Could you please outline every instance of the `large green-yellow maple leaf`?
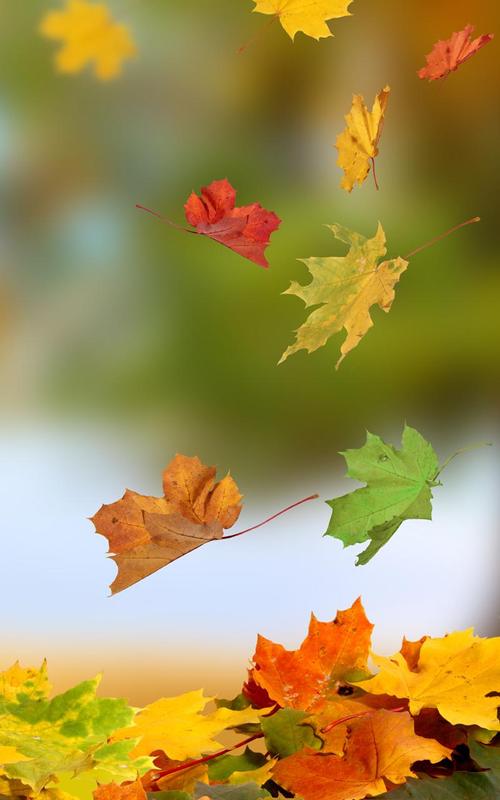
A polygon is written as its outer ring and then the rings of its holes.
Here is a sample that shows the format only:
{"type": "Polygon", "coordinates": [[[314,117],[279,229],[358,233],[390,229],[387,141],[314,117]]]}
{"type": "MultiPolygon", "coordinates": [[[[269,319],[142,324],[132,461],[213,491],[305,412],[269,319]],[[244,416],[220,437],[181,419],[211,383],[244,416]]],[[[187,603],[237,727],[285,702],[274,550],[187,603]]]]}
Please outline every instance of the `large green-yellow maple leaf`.
{"type": "Polygon", "coordinates": [[[376,235],[370,240],[337,224],[328,226],[338,240],[350,246],[347,256],[302,259],[312,276],[312,281],[305,287],[294,281],[284,293],[295,295],[302,299],[307,307],[318,306],[296,332],[296,341],[287,348],[280,360],[280,364],[292,354],[302,349],[312,352],[325,344],[332,335],[346,329],[347,335],[341,346],[341,356],[337,363],[337,368],[349,352],[354,349],[373,324],[369,309],[376,304],[386,313],[390,311],[395,295],[395,287],[409,262],[402,258],[380,261],[387,254],[385,232],[379,222],[376,235]]]}
{"type": "Polygon", "coordinates": [[[98,772],[109,780],[131,780],[152,766],[149,758],[133,759],[128,757],[137,740],[131,739],[112,745],[107,742],[113,731],[133,722],[134,712],[123,699],[99,698],[95,694],[101,678],[86,681],[51,699],[45,663],[38,669],[24,669],[17,664],[0,674],[0,773],[7,779],[30,787],[34,795],[59,779],[59,775],[98,772]]]}
{"type": "Polygon", "coordinates": [[[293,40],[297,32],[302,32],[307,35],[318,40],[333,35],[326,21],[350,15],[348,9],[351,4],[352,0],[253,0],[256,4],[255,12],[276,16],[285,30],[293,40]]]}
{"type": "Polygon", "coordinates": [[[240,711],[235,711],[222,707],[207,714],[201,713],[214,698],[204,697],[201,689],[170,698],[164,698],[154,702],[138,713],[133,727],[128,727],[114,734],[113,741],[135,737],[141,738],[132,752],[133,756],[147,755],[154,750],[162,750],[172,759],[182,761],[199,756],[203,753],[216,751],[223,746],[214,738],[227,729],[250,723],[259,723],[261,715],[271,710],[256,710],[250,707],[240,711]]]}
{"type": "Polygon", "coordinates": [[[473,630],[469,629],[440,638],[426,638],[417,650],[418,662],[409,665],[404,652],[399,652],[389,658],[373,656],[379,671],[375,677],[355,684],[369,693],[390,695],[400,698],[408,698],[410,711],[414,716],[425,708],[436,708],[444,718],[454,725],[475,725],[488,730],[500,731],[500,722],[498,716],[500,705],[500,637],[485,639],[474,636],[473,630]]]}

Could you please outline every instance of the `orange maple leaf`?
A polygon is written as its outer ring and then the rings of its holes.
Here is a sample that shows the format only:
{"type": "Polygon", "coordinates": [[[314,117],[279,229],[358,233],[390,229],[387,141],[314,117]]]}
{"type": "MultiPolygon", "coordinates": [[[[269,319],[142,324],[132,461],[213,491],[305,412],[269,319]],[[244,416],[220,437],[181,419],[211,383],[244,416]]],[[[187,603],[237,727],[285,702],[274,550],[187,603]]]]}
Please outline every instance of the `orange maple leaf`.
{"type": "Polygon", "coordinates": [[[249,678],[266,691],[269,697],[281,706],[307,710],[322,698],[326,690],[353,670],[365,670],[368,657],[373,626],[367,619],[360,598],[349,609],[339,612],[332,622],[320,622],[312,614],[307,637],[298,650],[289,650],[259,635],[253,661],[254,665],[249,678]]]}
{"type": "Polygon", "coordinates": [[[431,81],[440,79],[445,77],[457,68],[493,39],[494,34],[485,34],[473,40],[471,36],[474,30],[474,26],[468,24],[463,30],[453,33],[449,39],[436,42],[432,50],[426,57],[426,65],[417,72],[419,78],[431,81]]]}
{"type": "Polygon", "coordinates": [[[407,712],[396,713],[386,710],[380,710],[351,722],[342,755],[334,755],[307,749],[281,760],[273,769],[273,777],[280,786],[300,796],[305,800],[355,800],[384,793],[394,785],[404,783],[407,777],[414,776],[410,766],[417,761],[426,760],[436,763],[450,755],[450,749],[433,740],[417,736],[414,731],[413,720],[407,712]]]}

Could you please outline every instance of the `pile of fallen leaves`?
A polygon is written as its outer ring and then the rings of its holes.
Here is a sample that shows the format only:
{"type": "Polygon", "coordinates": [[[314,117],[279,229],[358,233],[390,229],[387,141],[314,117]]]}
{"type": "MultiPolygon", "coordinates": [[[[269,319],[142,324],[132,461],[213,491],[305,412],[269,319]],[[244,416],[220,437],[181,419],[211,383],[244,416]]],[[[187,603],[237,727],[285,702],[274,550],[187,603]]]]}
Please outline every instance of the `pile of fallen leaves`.
{"type": "Polygon", "coordinates": [[[240,694],[231,701],[206,697],[201,690],[158,700],[142,710],[131,709],[124,700],[96,697],[98,677],[51,699],[45,664],[39,669],[25,669],[16,664],[0,675],[0,797],[57,800],[94,797],[99,800],[197,800],[204,798],[251,800],[267,797],[299,797],[305,800],[358,800],[369,797],[474,800],[492,800],[500,796],[500,638],[479,638],[470,629],[440,638],[423,637],[415,642],[404,640],[400,651],[389,658],[370,654],[372,627],[359,600],[330,622],[320,622],[312,615],[307,637],[296,651],[259,636],[251,667],[240,694]],[[232,732],[232,743],[224,745],[220,735],[232,732]]]}

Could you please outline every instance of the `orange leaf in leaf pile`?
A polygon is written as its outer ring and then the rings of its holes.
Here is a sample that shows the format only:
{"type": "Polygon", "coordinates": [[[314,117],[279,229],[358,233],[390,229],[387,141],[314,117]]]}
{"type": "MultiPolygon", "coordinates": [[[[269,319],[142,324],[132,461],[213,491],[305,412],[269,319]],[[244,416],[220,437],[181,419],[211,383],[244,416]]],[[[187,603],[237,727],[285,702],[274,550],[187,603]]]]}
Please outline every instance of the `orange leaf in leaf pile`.
{"type": "Polygon", "coordinates": [[[254,665],[250,678],[268,693],[269,697],[281,706],[305,710],[312,708],[323,696],[326,690],[354,670],[365,670],[368,657],[373,626],[368,620],[359,598],[350,609],[339,611],[334,621],[326,623],[320,622],[312,614],[308,635],[298,650],[291,651],[259,635],[253,660],[254,665]]]}
{"type": "Polygon", "coordinates": [[[224,529],[232,526],[239,517],[242,497],[234,480],[229,474],[221,482],[216,482],[216,469],[202,464],[199,459],[177,455],[163,472],[164,498],[146,496],[127,490],[122,498],[114,503],[102,506],[92,519],[97,532],[108,538],[111,556],[118,566],[118,574],[111,587],[113,594],[127,588],[208,541],[222,538],[224,529]]]}
{"type": "Polygon", "coordinates": [[[99,786],[93,793],[94,800],[147,800],[147,795],[140,779],[131,783],[121,785],[114,783],[99,786]]]}
{"type": "Polygon", "coordinates": [[[212,182],[209,186],[201,188],[201,197],[192,192],[185,206],[186,218],[199,234],[207,236],[266,269],[269,265],[264,253],[269,244],[271,234],[280,227],[281,219],[273,212],[267,211],[258,203],[240,207],[235,207],[236,191],[228,181],[226,179],[212,182]]]}
{"type": "Polygon", "coordinates": [[[414,776],[410,766],[418,761],[428,760],[435,763],[449,756],[452,751],[432,740],[417,736],[414,731],[413,721],[407,712],[397,713],[379,709],[372,714],[350,722],[343,754],[338,756],[306,749],[280,761],[273,769],[273,778],[281,786],[306,800],[355,800],[384,793],[394,785],[404,783],[407,777],[414,776]]]}
{"type": "Polygon", "coordinates": [[[418,71],[419,78],[431,81],[444,78],[472,56],[485,45],[493,39],[494,34],[485,34],[473,40],[471,36],[474,30],[474,26],[468,24],[461,32],[454,32],[448,40],[441,40],[436,43],[431,51],[426,57],[427,65],[418,71]]]}

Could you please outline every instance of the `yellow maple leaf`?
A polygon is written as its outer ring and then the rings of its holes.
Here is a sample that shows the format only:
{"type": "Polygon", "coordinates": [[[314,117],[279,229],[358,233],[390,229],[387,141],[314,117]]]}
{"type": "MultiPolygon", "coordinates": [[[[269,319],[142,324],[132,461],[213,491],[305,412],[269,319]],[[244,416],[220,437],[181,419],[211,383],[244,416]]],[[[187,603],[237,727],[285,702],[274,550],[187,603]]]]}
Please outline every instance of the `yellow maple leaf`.
{"type": "Polygon", "coordinates": [[[442,716],[452,724],[476,725],[484,729],[500,731],[500,722],[498,718],[500,679],[500,637],[487,639],[474,636],[473,630],[469,629],[440,638],[428,638],[422,643],[417,665],[412,668],[401,651],[390,658],[374,656],[374,660],[379,669],[377,676],[355,684],[371,694],[386,694],[401,698],[408,698],[411,715],[416,715],[424,708],[436,708],[442,716]]]}
{"type": "Polygon", "coordinates": [[[203,696],[203,690],[197,690],[171,698],[163,698],[151,704],[137,714],[134,726],[119,731],[113,735],[113,741],[138,737],[142,737],[131,753],[132,757],[148,755],[155,750],[163,750],[170,759],[182,761],[197,757],[206,752],[213,752],[224,746],[214,738],[226,729],[249,723],[258,723],[263,714],[268,713],[270,709],[256,710],[250,707],[240,711],[234,711],[227,708],[219,708],[208,714],[201,713],[214,698],[203,696]]]}
{"type": "Polygon", "coordinates": [[[326,21],[350,15],[348,9],[351,4],[352,0],[254,0],[256,6],[253,10],[259,13],[276,16],[285,30],[293,40],[297,32],[302,32],[307,35],[318,40],[333,35],[326,21]]]}
{"type": "Polygon", "coordinates": [[[337,368],[348,353],[355,348],[373,324],[370,314],[371,307],[376,304],[386,313],[390,311],[395,295],[395,287],[409,262],[401,258],[378,262],[386,253],[386,241],[384,231],[380,223],[375,237],[368,239],[339,225],[329,226],[336,238],[351,246],[346,257],[309,258],[303,260],[312,276],[312,282],[303,286],[294,281],[284,293],[296,295],[304,301],[307,307],[318,306],[296,332],[296,341],[288,347],[280,359],[280,364],[290,355],[305,348],[310,353],[324,345],[330,337],[344,328],[348,334],[341,346],[341,356],[337,363],[337,368]]]}
{"type": "Polygon", "coordinates": [[[390,91],[391,87],[387,86],[377,94],[371,112],[367,109],[362,95],[354,95],[351,110],[345,117],[347,126],[343,132],[337,136],[336,147],[339,152],[337,163],[344,171],[344,176],[340,184],[347,192],[351,192],[356,182],[362,184],[369,173],[370,165],[378,154],[378,145],[381,134],[390,91]]]}
{"type": "Polygon", "coordinates": [[[105,5],[84,0],[67,0],[64,10],[58,11],[49,11],[42,20],[40,27],[41,34],[48,38],[62,41],[62,47],[55,56],[56,69],[62,73],[73,74],[82,71],[87,65],[92,65],[97,78],[104,81],[117,77],[121,72],[123,61],[134,56],[136,52],[136,48],[128,28],[124,25],[116,23],[105,5]]]}

